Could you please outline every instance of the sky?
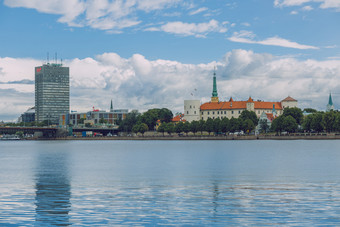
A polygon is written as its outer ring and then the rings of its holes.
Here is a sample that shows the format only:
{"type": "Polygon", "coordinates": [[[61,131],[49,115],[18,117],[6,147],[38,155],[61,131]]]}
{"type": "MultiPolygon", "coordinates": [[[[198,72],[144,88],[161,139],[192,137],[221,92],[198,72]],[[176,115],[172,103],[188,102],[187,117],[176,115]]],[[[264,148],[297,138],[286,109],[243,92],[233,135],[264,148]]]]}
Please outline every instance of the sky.
{"type": "Polygon", "coordinates": [[[168,108],[174,112],[183,112],[183,103],[185,99],[199,99],[202,103],[210,100],[212,89],[212,75],[216,66],[218,94],[221,100],[247,100],[250,96],[255,100],[280,101],[289,95],[298,100],[300,108],[313,108],[324,111],[331,91],[336,110],[340,105],[340,0],[168,0],[0,0],[0,121],[10,121],[15,120],[30,107],[34,106],[34,67],[46,63],[49,55],[49,62],[55,62],[56,52],[58,61],[70,68],[70,93],[71,111],[90,111],[93,107],[109,111],[111,98],[115,109],[137,109],[141,112],[151,108],[168,108]]]}

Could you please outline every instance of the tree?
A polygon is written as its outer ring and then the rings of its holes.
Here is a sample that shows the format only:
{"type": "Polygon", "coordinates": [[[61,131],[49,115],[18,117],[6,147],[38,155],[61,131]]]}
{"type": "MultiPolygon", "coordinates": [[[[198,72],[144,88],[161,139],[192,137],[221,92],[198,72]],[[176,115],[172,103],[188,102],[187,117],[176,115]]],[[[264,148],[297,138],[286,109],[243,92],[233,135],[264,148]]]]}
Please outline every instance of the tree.
{"type": "Polygon", "coordinates": [[[289,116],[284,117],[282,123],[282,128],[283,130],[288,132],[291,133],[296,131],[298,127],[298,125],[296,121],[293,117],[289,115],[289,116]]]}
{"type": "Polygon", "coordinates": [[[319,112],[317,113],[312,114],[312,120],[310,125],[311,129],[316,130],[314,131],[319,132],[323,131],[324,128],[322,122],[322,113],[319,112]]]}
{"type": "Polygon", "coordinates": [[[132,127],[132,132],[136,134],[138,134],[139,130],[140,124],[137,124],[132,127]]]}
{"type": "Polygon", "coordinates": [[[140,123],[142,124],[139,124],[139,130],[138,130],[144,137],[144,133],[148,131],[149,130],[148,126],[144,123],[140,123]]]}
{"type": "Polygon", "coordinates": [[[168,123],[162,123],[165,124],[165,130],[170,136],[174,131],[174,124],[170,122],[168,123]]]}
{"type": "Polygon", "coordinates": [[[255,126],[252,120],[251,119],[248,119],[244,120],[242,125],[243,127],[242,126],[243,131],[249,134],[251,131],[255,129],[255,126]]]}
{"type": "Polygon", "coordinates": [[[269,129],[269,127],[268,123],[266,119],[261,119],[263,120],[259,120],[260,129],[262,132],[267,133],[269,129]]]}
{"type": "Polygon", "coordinates": [[[303,111],[307,113],[316,113],[317,111],[317,110],[310,108],[305,108],[303,111]]]}
{"type": "Polygon", "coordinates": [[[209,134],[210,136],[210,134],[213,130],[214,128],[214,124],[213,119],[210,118],[209,117],[205,123],[205,127],[204,125],[205,132],[206,130],[209,134]]]}
{"type": "Polygon", "coordinates": [[[258,119],[255,112],[253,111],[244,110],[244,112],[243,110],[239,118],[242,119],[243,122],[247,120],[248,119],[252,120],[253,124],[256,125],[258,124],[258,119]]]}
{"type": "Polygon", "coordinates": [[[221,132],[226,133],[228,132],[230,127],[229,124],[229,119],[227,117],[223,117],[225,118],[222,118],[221,123],[221,132]]]}
{"type": "Polygon", "coordinates": [[[171,122],[172,118],[173,118],[173,114],[170,110],[166,108],[162,108],[161,110],[160,108],[158,115],[158,119],[162,122],[171,122]]]}
{"type": "Polygon", "coordinates": [[[133,111],[127,114],[125,119],[119,122],[119,131],[123,131],[128,133],[132,131],[133,126],[137,124],[137,121],[139,121],[140,113],[137,111],[133,111]]]}
{"type": "Polygon", "coordinates": [[[337,112],[336,115],[334,129],[335,127],[335,130],[339,132],[340,130],[340,112],[337,112]]]}
{"type": "Polygon", "coordinates": [[[312,130],[311,125],[311,123],[313,119],[313,114],[311,114],[306,116],[305,116],[303,121],[302,126],[305,131],[310,132],[312,130]]]}
{"type": "Polygon", "coordinates": [[[198,129],[201,133],[202,136],[204,129],[205,131],[205,122],[202,118],[199,122],[199,128],[198,129]]]}
{"type": "Polygon", "coordinates": [[[271,127],[272,131],[274,131],[278,133],[281,133],[283,130],[283,121],[285,117],[282,115],[278,117],[273,120],[272,123],[271,127]]]}
{"type": "Polygon", "coordinates": [[[285,108],[283,112],[283,116],[288,117],[286,116],[291,116],[295,119],[297,124],[300,125],[302,124],[303,116],[303,114],[300,108],[294,107],[292,108],[285,108]]]}
{"type": "Polygon", "coordinates": [[[199,131],[199,122],[197,121],[192,121],[190,124],[190,129],[192,133],[193,131],[194,135],[196,135],[197,131],[199,131]]]}
{"type": "Polygon", "coordinates": [[[141,121],[141,123],[143,123],[147,124],[149,129],[153,129],[155,127],[156,123],[159,118],[159,109],[151,109],[142,114],[140,119],[141,121]]]}
{"type": "Polygon", "coordinates": [[[335,111],[332,111],[324,113],[322,119],[322,123],[324,127],[327,132],[331,132],[334,131],[335,127],[335,124],[336,116],[334,112],[335,111]]]}
{"type": "Polygon", "coordinates": [[[213,124],[213,131],[216,133],[214,134],[219,134],[217,133],[221,132],[221,120],[219,118],[215,118],[217,119],[214,119],[213,124]]]}
{"type": "Polygon", "coordinates": [[[240,130],[240,121],[236,118],[232,117],[229,122],[230,124],[230,132],[234,133],[235,132],[240,130]]]}
{"type": "Polygon", "coordinates": [[[190,132],[190,123],[186,121],[183,125],[183,129],[182,127],[183,131],[184,132],[185,132],[188,137],[188,133],[190,132]]]}
{"type": "Polygon", "coordinates": [[[182,122],[178,122],[175,126],[175,132],[179,134],[182,132],[183,132],[184,123],[182,122]]]}
{"type": "Polygon", "coordinates": [[[166,123],[160,123],[162,124],[158,127],[157,131],[163,133],[163,137],[164,135],[166,123]]]}

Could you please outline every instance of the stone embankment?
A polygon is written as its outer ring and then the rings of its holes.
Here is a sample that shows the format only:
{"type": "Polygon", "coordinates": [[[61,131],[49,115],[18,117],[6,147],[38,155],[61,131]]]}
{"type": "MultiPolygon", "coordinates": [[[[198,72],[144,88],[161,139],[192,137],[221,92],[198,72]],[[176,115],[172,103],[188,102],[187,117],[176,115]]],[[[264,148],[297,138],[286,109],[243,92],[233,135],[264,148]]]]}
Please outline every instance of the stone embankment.
{"type": "Polygon", "coordinates": [[[340,134],[329,134],[323,133],[325,134],[301,134],[279,135],[238,135],[216,136],[209,136],[205,135],[201,136],[179,136],[175,135],[171,136],[125,136],[103,137],[64,137],[56,138],[56,140],[329,140],[340,139],[340,134]]]}

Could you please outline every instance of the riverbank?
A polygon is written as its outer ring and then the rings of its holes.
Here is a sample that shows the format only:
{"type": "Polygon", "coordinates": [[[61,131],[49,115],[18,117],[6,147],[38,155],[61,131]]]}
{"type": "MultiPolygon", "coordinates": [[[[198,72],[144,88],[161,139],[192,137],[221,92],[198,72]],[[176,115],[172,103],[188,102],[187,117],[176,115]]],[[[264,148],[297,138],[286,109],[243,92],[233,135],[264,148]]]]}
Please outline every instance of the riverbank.
{"type": "MultiPolygon", "coordinates": [[[[170,136],[125,136],[103,137],[67,137],[55,138],[55,140],[335,140],[340,139],[340,134],[328,134],[304,134],[278,135],[244,135],[236,136],[238,135],[216,136],[206,136],[208,135],[200,136],[180,136],[176,135],[170,136]]],[[[47,140],[45,139],[38,139],[41,140],[47,140]]]]}

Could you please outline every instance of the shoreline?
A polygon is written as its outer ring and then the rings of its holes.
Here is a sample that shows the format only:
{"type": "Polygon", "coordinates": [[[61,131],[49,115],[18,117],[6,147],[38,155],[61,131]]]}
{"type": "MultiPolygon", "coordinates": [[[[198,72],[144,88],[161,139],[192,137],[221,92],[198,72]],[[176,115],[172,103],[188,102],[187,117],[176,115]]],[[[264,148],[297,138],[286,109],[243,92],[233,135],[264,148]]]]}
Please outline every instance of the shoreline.
{"type": "Polygon", "coordinates": [[[229,136],[231,135],[225,136],[167,136],[128,136],[106,137],[72,137],[46,138],[33,138],[28,140],[138,140],[142,141],[147,140],[176,140],[180,141],[189,140],[244,140],[340,140],[340,135],[332,134],[321,134],[319,135],[283,135],[279,136],[273,135],[255,135],[229,136]]]}

